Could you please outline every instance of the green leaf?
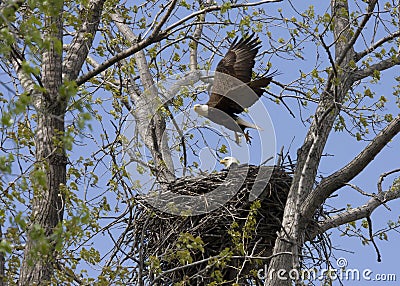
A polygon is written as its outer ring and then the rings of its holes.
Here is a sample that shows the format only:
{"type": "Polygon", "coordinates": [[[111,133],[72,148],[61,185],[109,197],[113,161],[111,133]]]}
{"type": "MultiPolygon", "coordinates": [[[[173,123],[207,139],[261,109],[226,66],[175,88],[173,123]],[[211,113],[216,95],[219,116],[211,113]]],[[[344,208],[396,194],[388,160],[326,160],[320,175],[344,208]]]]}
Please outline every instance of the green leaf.
{"type": "Polygon", "coordinates": [[[231,2],[229,1],[226,2],[221,5],[221,11],[220,9],[221,14],[223,14],[227,12],[227,11],[231,9],[231,2]]]}
{"type": "Polygon", "coordinates": [[[4,239],[2,239],[0,243],[0,254],[1,252],[4,256],[4,254],[11,253],[12,251],[12,247],[10,242],[4,239]]]}
{"type": "Polygon", "coordinates": [[[368,222],[365,218],[364,220],[362,220],[361,226],[364,228],[368,228],[369,226],[368,222]]]}
{"type": "Polygon", "coordinates": [[[372,77],[377,80],[380,80],[380,71],[378,70],[374,70],[372,77]]]}
{"type": "Polygon", "coordinates": [[[228,153],[228,149],[226,145],[224,144],[222,144],[220,148],[219,147],[218,152],[223,153],[221,154],[225,154],[228,153]]]}

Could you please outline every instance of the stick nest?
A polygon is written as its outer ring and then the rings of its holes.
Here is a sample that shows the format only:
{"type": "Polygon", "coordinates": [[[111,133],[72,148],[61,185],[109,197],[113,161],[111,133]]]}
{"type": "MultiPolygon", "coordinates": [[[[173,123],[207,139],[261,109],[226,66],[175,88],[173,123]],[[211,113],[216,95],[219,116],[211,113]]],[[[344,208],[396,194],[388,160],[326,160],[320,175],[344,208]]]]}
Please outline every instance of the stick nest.
{"type": "Polygon", "coordinates": [[[268,264],[268,258],[272,253],[277,234],[281,227],[284,207],[292,180],[291,176],[280,167],[256,166],[241,165],[237,168],[195,177],[183,177],[170,184],[161,197],[159,206],[171,206],[178,201],[170,198],[177,194],[196,198],[203,198],[212,192],[212,203],[209,197],[206,204],[187,205],[188,214],[198,212],[209,204],[226,200],[226,194],[229,193],[229,200],[209,212],[196,215],[179,216],[162,212],[148,205],[145,200],[141,201],[130,237],[132,242],[134,255],[140,258],[144,270],[141,276],[150,283],[156,285],[171,285],[185,280],[186,285],[205,285],[214,281],[225,281],[230,285],[234,282],[244,285],[257,280],[257,270],[268,264]]]}

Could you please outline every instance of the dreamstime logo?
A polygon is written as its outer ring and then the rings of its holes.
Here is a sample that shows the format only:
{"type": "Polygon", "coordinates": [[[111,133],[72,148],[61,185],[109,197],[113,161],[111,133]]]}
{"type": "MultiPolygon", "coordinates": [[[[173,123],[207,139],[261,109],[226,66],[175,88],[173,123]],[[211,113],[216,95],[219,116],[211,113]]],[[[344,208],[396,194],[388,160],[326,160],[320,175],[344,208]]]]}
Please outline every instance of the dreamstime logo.
{"type": "MultiPolygon", "coordinates": [[[[255,165],[260,165],[269,158],[275,159],[275,135],[272,123],[267,110],[261,101],[256,99],[246,119],[262,127],[263,131],[252,132],[253,144],[249,145],[244,142],[239,145],[232,139],[234,132],[199,115],[192,109],[195,103],[208,100],[208,94],[214,78],[218,76],[218,84],[214,84],[212,88],[213,92],[224,95],[235,101],[238,105],[243,106],[240,100],[241,96],[257,96],[252,89],[239,80],[226,74],[215,72],[214,74],[207,71],[198,71],[184,74],[179,74],[158,82],[153,86],[143,92],[140,104],[136,106],[126,120],[124,132],[125,140],[123,140],[126,168],[131,178],[133,188],[140,191],[140,197],[158,210],[176,215],[197,215],[206,213],[221,207],[233,197],[242,186],[246,176],[239,176],[233,169],[229,170],[226,179],[230,184],[222,184],[208,193],[190,196],[171,192],[158,184],[163,178],[157,177],[157,170],[151,169],[156,162],[157,168],[164,167],[164,173],[175,174],[178,178],[186,173],[180,171],[185,170],[186,166],[182,166],[182,157],[187,161],[190,154],[181,154],[190,147],[192,154],[201,152],[193,148],[208,148],[215,158],[214,167],[219,160],[216,150],[224,145],[228,155],[238,158],[241,163],[251,162],[255,165]],[[144,144],[138,140],[139,135],[146,140],[154,140],[155,125],[161,113],[168,114],[169,118],[164,134],[157,134],[158,138],[162,138],[161,143],[157,152],[148,149],[149,144],[144,144]],[[179,102],[181,106],[178,110],[165,110],[165,106],[174,101],[179,102]],[[157,162],[159,155],[164,162],[157,162]],[[188,140],[192,140],[193,145],[189,145],[188,140]],[[190,146],[182,146],[183,143],[190,146]]],[[[256,199],[266,187],[272,172],[271,168],[261,168],[257,176],[250,194],[250,200],[256,199]]],[[[237,125],[229,115],[229,119],[237,125]]],[[[273,164],[274,160],[268,161],[273,164]]]]}
{"type": "Polygon", "coordinates": [[[317,280],[322,281],[327,279],[333,281],[337,280],[342,281],[390,281],[396,281],[396,274],[392,273],[388,274],[384,274],[380,273],[374,274],[372,270],[367,268],[362,270],[355,268],[347,268],[348,262],[346,258],[340,257],[335,261],[338,268],[320,269],[303,269],[305,270],[292,269],[288,271],[284,269],[271,269],[268,274],[268,269],[266,264],[264,269],[259,269],[257,273],[258,278],[261,279],[273,278],[275,275],[280,280],[286,280],[290,279],[295,281],[299,280],[306,281],[315,281],[317,280]]]}
{"type": "Polygon", "coordinates": [[[348,264],[348,263],[347,259],[346,259],[342,257],[341,257],[337,259],[336,263],[338,267],[343,268],[347,266],[348,264]]]}

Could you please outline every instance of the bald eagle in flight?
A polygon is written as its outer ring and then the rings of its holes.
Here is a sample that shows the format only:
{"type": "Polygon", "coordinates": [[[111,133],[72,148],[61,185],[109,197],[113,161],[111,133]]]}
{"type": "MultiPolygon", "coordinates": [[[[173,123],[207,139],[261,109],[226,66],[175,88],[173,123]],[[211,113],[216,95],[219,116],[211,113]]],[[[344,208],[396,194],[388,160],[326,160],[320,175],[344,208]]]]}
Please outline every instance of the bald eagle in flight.
{"type": "Polygon", "coordinates": [[[244,131],[247,128],[262,130],[262,128],[239,117],[238,115],[251,106],[260,98],[265,90],[263,89],[269,85],[275,72],[269,75],[252,80],[252,70],[255,64],[255,58],[261,46],[260,39],[253,34],[245,38],[241,38],[240,40],[236,37],[225,56],[217,65],[214,81],[211,91],[209,101],[205,104],[195,104],[194,109],[198,114],[207,118],[216,123],[234,131],[235,133],[236,142],[240,144],[238,133],[245,136],[247,143],[251,143],[249,133],[244,131]]]}

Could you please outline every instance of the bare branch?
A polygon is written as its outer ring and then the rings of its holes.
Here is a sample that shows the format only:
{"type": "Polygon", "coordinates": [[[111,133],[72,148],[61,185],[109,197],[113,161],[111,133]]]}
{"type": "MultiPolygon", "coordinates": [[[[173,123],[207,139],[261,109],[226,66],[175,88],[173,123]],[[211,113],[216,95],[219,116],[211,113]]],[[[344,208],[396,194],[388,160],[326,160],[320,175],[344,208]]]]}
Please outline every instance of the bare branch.
{"type": "Polygon", "coordinates": [[[396,59],[390,58],[382,61],[372,65],[362,70],[355,71],[351,79],[355,82],[355,81],[360,80],[372,75],[375,71],[383,71],[397,65],[400,65],[400,56],[399,56],[395,58],[396,59]]]}
{"type": "Polygon", "coordinates": [[[359,207],[345,211],[319,223],[318,227],[311,237],[314,237],[318,234],[324,233],[328,230],[350,222],[369,217],[375,209],[384,203],[396,199],[400,198],[400,189],[395,190],[389,190],[385,192],[382,192],[374,196],[363,205],[359,207]]]}
{"type": "MultiPolygon", "coordinates": [[[[202,14],[198,15],[198,23],[193,34],[192,40],[190,44],[190,70],[193,71],[197,70],[197,64],[198,66],[197,59],[197,53],[198,43],[202,34],[203,28],[203,24],[205,20],[206,12],[202,14]]],[[[207,0],[206,2],[206,6],[210,6],[211,0],[207,0]]]]}
{"type": "MultiPolygon", "coordinates": [[[[185,22],[197,16],[208,12],[221,10],[221,6],[217,5],[213,5],[205,8],[201,10],[195,12],[185,17],[168,27],[165,31],[167,32],[171,30],[185,22]]],[[[263,0],[263,1],[248,3],[233,4],[229,7],[233,8],[248,7],[261,5],[267,3],[281,2],[283,0],[263,0]]]]}
{"type": "Polygon", "coordinates": [[[336,76],[337,78],[337,71],[335,63],[333,59],[332,53],[330,52],[329,48],[326,44],[324,40],[322,35],[320,35],[319,38],[323,47],[325,50],[327,54],[333,70],[335,78],[336,76]]]}
{"type": "Polygon", "coordinates": [[[77,84],[78,86],[84,83],[91,78],[95,76],[108,68],[119,61],[127,57],[132,55],[150,45],[161,40],[166,37],[167,33],[160,31],[162,27],[172,12],[176,4],[177,0],[173,0],[164,16],[156,26],[149,37],[135,44],[129,48],[119,53],[106,61],[100,65],[96,68],[77,79],[77,84]]]}
{"type": "MultiPolygon", "coordinates": [[[[161,24],[164,24],[167,19],[164,14],[164,17],[156,27],[153,31],[150,36],[140,41],[129,48],[117,54],[106,61],[100,65],[96,68],[90,71],[77,79],[77,86],[81,85],[93,77],[105,70],[119,61],[123,59],[132,55],[138,51],[143,49],[152,44],[158,42],[167,37],[168,33],[176,27],[187,21],[191,19],[207,12],[221,10],[221,6],[215,5],[203,9],[193,13],[183,18],[162,31],[161,28],[161,24]]],[[[283,0],[265,0],[257,2],[241,4],[237,4],[231,5],[231,8],[248,7],[260,5],[265,3],[280,2],[283,0]]],[[[172,4],[175,4],[176,1],[172,2],[169,10],[167,11],[172,11],[172,4]]]]}
{"type": "Polygon", "coordinates": [[[381,174],[377,185],[378,191],[378,193],[381,193],[382,191],[382,183],[385,177],[386,177],[397,172],[400,172],[400,167],[399,169],[395,169],[391,171],[381,174]]]}
{"type": "Polygon", "coordinates": [[[172,13],[174,8],[175,8],[177,1],[178,0],[172,0],[167,11],[164,15],[163,17],[158,23],[155,27],[152,33],[152,35],[156,35],[160,32],[162,27],[166,22],[172,13]]]}
{"type": "Polygon", "coordinates": [[[400,131],[400,115],[399,115],[387,126],[368,144],[364,150],[360,153],[350,162],[344,167],[322,180],[320,184],[311,192],[305,201],[302,206],[301,211],[303,217],[309,218],[320,205],[334,192],[342,187],[361,172],[375,157],[400,131]]]}
{"type": "Polygon", "coordinates": [[[97,67],[83,75],[76,80],[76,82],[78,86],[83,84],[90,79],[95,76],[106,70],[106,69],[110,67],[121,60],[126,58],[141,50],[164,37],[164,34],[162,37],[154,38],[147,38],[143,40],[136,44],[112,57],[101,64],[97,67]]]}
{"type": "Polygon", "coordinates": [[[369,233],[371,243],[372,242],[375,249],[377,253],[377,262],[381,262],[381,255],[376,243],[375,242],[372,230],[372,221],[369,215],[368,217],[367,215],[366,220],[367,218],[369,233]]]}
{"type": "Polygon", "coordinates": [[[359,187],[353,184],[347,183],[345,185],[349,186],[361,194],[365,196],[371,197],[374,195],[369,193],[368,193],[364,191],[359,187]]]}
{"type": "Polygon", "coordinates": [[[396,38],[400,36],[400,30],[399,30],[379,40],[363,51],[356,53],[355,57],[355,61],[357,62],[365,56],[372,52],[373,51],[387,42],[396,38]]]}
{"type": "MultiPolygon", "coordinates": [[[[140,76],[141,81],[145,90],[150,91],[149,95],[142,94],[142,96],[136,98],[136,105],[135,116],[137,123],[137,127],[141,136],[147,147],[152,151],[154,160],[159,173],[163,180],[170,181],[175,178],[173,173],[174,167],[170,151],[168,147],[168,143],[167,138],[164,133],[165,129],[165,119],[157,111],[156,105],[159,104],[158,100],[157,91],[155,87],[153,78],[151,74],[145,54],[143,50],[140,50],[135,53],[135,57],[140,76]]],[[[121,33],[125,36],[125,38],[133,42],[137,41],[137,37],[133,32],[123,21],[122,17],[115,13],[110,16],[116,24],[121,33]]],[[[174,5],[174,0],[170,5],[174,5]]],[[[170,7],[171,13],[172,12],[172,8],[170,7]]]]}

